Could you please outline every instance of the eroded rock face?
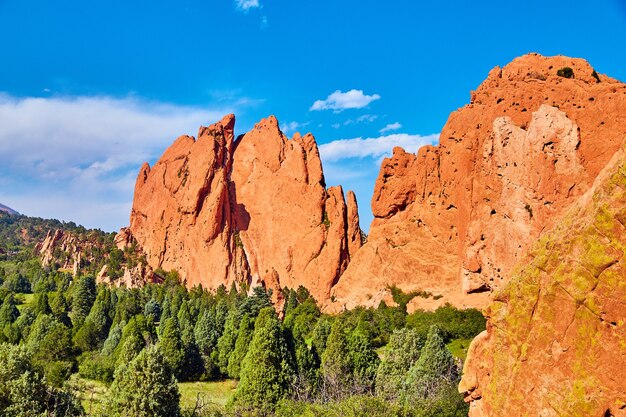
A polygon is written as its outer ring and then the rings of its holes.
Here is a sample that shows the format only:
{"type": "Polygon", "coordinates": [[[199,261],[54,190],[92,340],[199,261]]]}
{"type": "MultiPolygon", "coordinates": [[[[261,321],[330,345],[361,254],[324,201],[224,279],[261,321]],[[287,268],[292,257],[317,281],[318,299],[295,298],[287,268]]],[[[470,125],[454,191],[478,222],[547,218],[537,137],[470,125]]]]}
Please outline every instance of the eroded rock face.
{"type": "Polygon", "coordinates": [[[102,246],[96,238],[90,239],[89,236],[79,238],[76,234],[58,229],[54,231],[48,231],[46,238],[35,246],[35,251],[40,257],[43,267],[51,267],[54,263],[61,271],[71,272],[73,276],[77,276],[81,270],[82,265],[96,261],[94,254],[93,256],[94,249],[100,249],[102,246]]]}
{"type": "Polygon", "coordinates": [[[415,297],[410,307],[432,308],[446,302],[465,307],[485,305],[491,292],[506,284],[511,269],[526,253],[531,243],[545,231],[551,229],[569,206],[585,192],[619,147],[626,134],[626,85],[596,72],[585,60],[562,57],[548,57],[532,54],[517,59],[503,68],[495,68],[472,95],[470,104],[451,114],[441,133],[439,146],[425,146],[414,155],[395,148],[392,158],[384,159],[376,184],[372,202],[374,217],[367,243],[358,251],[332,293],[338,301],[328,305],[330,311],[362,304],[373,305],[390,296],[387,287],[395,285],[406,291],[423,290],[442,297],[438,300],[415,297]],[[571,80],[557,75],[557,70],[569,66],[575,74],[571,80]]]}
{"type": "MultiPolygon", "coordinates": [[[[333,285],[346,268],[351,256],[362,245],[355,196],[349,191],[347,205],[341,187],[326,188],[318,148],[312,135],[296,135],[290,140],[280,131],[277,120],[273,117],[262,120],[249,132],[234,140],[234,116],[230,115],[208,128],[201,128],[197,140],[187,136],[181,137],[169,148],[152,168],[145,164],[138,175],[131,217],[130,231],[144,251],[151,267],[178,271],[189,287],[198,284],[211,289],[234,283],[263,284],[275,290],[285,287],[306,286],[317,299],[326,300],[333,285]]],[[[120,233],[119,242],[127,241],[129,237],[120,233]]]]}
{"type": "Polygon", "coordinates": [[[470,403],[470,417],[493,417],[519,415],[551,417],[564,416],[584,416],[589,417],[626,416],[626,391],[624,383],[626,371],[626,204],[626,153],[623,147],[597,178],[592,188],[571,207],[561,222],[534,245],[528,257],[505,288],[497,293],[493,301],[485,311],[488,328],[472,342],[459,389],[470,403]]]}

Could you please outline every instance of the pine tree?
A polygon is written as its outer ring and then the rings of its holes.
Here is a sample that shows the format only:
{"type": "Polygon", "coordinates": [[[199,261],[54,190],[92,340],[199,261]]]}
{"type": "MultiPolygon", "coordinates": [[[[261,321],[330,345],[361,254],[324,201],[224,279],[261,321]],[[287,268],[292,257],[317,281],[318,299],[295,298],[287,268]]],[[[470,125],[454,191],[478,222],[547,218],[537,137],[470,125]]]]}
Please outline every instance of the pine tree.
{"type": "Polygon", "coordinates": [[[83,324],[75,336],[74,339],[76,346],[84,352],[101,348],[110,328],[111,322],[109,315],[107,299],[107,294],[104,290],[98,296],[83,324]]]}
{"type": "Polygon", "coordinates": [[[161,311],[162,313],[161,307],[157,301],[151,298],[146,304],[144,308],[144,316],[153,322],[153,323],[159,321],[161,316],[161,311]]]}
{"type": "Polygon", "coordinates": [[[409,329],[395,330],[391,336],[386,350],[385,357],[378,369],[376,377],[376,393],[387,400],[392,401],[398,399],[399,394],[403,388],[405,378],[410,368],[415,364],[419,357],[425,341],[420,337],[416,331],[409,329]]]}
{"type": "Polygon", "coordinates": [[[110,415],[122,417],[128,416],[139,417],[178,417],[180,413],[179,404],[180,396],[176,380],[168,363],[158,347],[151,347],[144,350],[127,365],[121,365],[115,373],[115,378],[109,393],[110,403],[110,415]]]}
{"type": "Polygon", "coordinates": [[[62,323],[68,327],[72,328],[72,323],[70,319],[68,314],[70,310],[69,304],[63,292],[59,291],[53,301],[50,305],[53,313],[56,318],[62,323]]]}
{"type": "Polygon", "coordinates": [[[241,321],[234,349],[229,358],[227,370],[230,378],[239,379],[240,375],[241,364],[246,354],[254,332],[254,323],[250,319],[247,314],[244,314],[241,321]]]}
{"type": "Polygon", "coordinates": [[[333,322],[326,344],[326,348],[321,358],[321,367],[323,375],[327,383],[331,386],[340,387],[344,387],[350,382],[352,371],[352,366],[346,328],[342,320],[339,318],[333,322]]]}
{"type": "Polygon", "coordinates": [[[225,323],[223,332],[221,336],[218,340],[217,348],[218,350],[218,366],[222,374],[226,375],[228,372],[227,368],[228,366],[228,361],[234,349],[238,334],[239,320],[239,313],[235,310],[231,310],[225,323]]]}
{"type": "Polygon", "coordinates": [[[204,311],[200,316],[196,324],[194,331],[194,336],[202,362],[203,370],[206,378],[212,378],[217,377],[219,373],[219,369],[217,365],[217,344],[222,330],[216,326],[215,319],[215,315],[209,311],[204,311]]]}
{"type": "Polygon", "coordinates": [[[119,351],[116,363],[118,367],[128,363],[138,356],[141,351],[145,348],[145,342],[140,334],[134,333],[130,333],[124,340],[121,344],[121,348],[119,351]]]}
{"type": "Polygon", "coordinates": [[[78,279],[73,290],[72,307],[72,321],[75,327],[80,327],[89,313],[96,298],[96,286],[94,277],[90,276],[86,276],[78,279]]]}
{"type": "Polygon", "coordinates": [[[51,314],[52,312],[51,308],[49,304],[48,294],[44,291],[43,293],[37,294],[35,303],[34,312],[36,315],[43,314],[51,314]]]}
{"type": "Polygon", "coordinates": [[[350,335],[348,339],[348,349],[351,362],[352,376],[355,383],[359,386],[361,390],[368,390],[372,387],[380,361],[376,353],[373,348],[370,338],[366,332],[357,327],[350,335]]]}
{"type": "Polygon", "coordinates": [[[106,339],[103,345],[101,352],[103,355],[108,356],[112,355],[115,350],[120,342],[122,338],[122,330],[126,323],[122,322],[112,326],[106,339]]]}
{"type": "Polygon", "coordinates": [[[261,310],[256,322],[252,341],[242,364],[240,375],[241,379],[234,396],[233,403],[236,407],[246,410],[259,410],[264,413],[273,410],[276,403],[288,394],[295,378],[294,364],[283,335],[280,323],[273,308],[269,307],[261,310]]]}
{"type": "Polygon", "coordinates": [[[164,356],[166,361],[172,370],[175,376],[178,378],[182,375],[185,359],[185,351],[179,327],[176,318],[168,318],[163,324],[163,329],[160,338],[160,342],[161,351],[164,356]]]}
{"type": "Polygon", "coordinates": [[[421,351],[419,358],[409,371],[407,377],[404,392],[404,397],[408,400],[429,398],[436,397],[442,390],[450,385],[457,383],[459,374],[452,355],[446,346],[440,330],[435,326],[431,326],[425,344],[421,351]]]}
{"type": "Polygon", "coordinates": [[[312,344],[316,349],[319,355],[322,356],[326,348],[328,338],[331,332],[332,320],[328,317],[324,316],[319,319],[315,325],[313,329],[312,336],[312,344]]]}
{"type": "Polygon", "coordinates": [[[20,314],[19,310],[17,308],[17,304],[13,295],[14,294],[10,294],[5,297],[1,307],[0,308],[0,327],[4,327],[7,325],[13,324],[16,321],[20,314]]]}
{"type": "Polygon", "coordinates": [[[248,314],[250,318],[255,318],[259,313],[261,309],[272,306],[271,299],[271,294],[267,292],[265,288],[259,285],[253,288],[251,296],[245,298],[240,308],[240,314],[248,314]]]}
{"type": "Polygon", "coordinates": [[[296,389],[298,389],[300,398],[310,398],[314,397],[318,390],[321,375],[320,370],[320,359],[314,346],[309,347],[301,336],[296,336],[292,338],[291,344],[293,347],[297,373],[296,389]]]}

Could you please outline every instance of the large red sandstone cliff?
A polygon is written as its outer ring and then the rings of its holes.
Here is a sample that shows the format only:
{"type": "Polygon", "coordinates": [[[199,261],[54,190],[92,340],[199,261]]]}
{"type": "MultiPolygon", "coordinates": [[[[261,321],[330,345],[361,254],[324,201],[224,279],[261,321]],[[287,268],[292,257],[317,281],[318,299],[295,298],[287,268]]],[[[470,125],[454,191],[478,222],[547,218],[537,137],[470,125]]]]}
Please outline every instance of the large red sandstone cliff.
{"type": "Polygon", "coordinates": [[[597,178],[593,187],[572,206],[559,224],[536,243],[507,286],[496,294],[494,300],[485,311],[488,328],[472,342],[459,389],[470,403],[470,417],[531,416],[611,417],[626,416],[626,201],[626,143],[597,178]]]}
{"type": "Polygon", "coordinates": [[[214,125],[201,128],[197,139],[187,136],[179,137],[152,168],[145,163],[137,178],[129,231],[145,253],[150,266],[179,272],[189,286],[200,284],[213,289],[222,284],[245,283],[254,285],[260,283],[275,290],[285,287],[295,288],[304,284],[319,301],[328,299],[330,291],[362,243],[355,197],[352,192],[348,192],[347,204],[341,187],[326,188],[318,149],[313,136],[297,134],[290,140],[280,130],[276,118],[270,117],[261,121],[251,131],[234,140],[235,117],[230,115],[214,125]]]}
{"type": "Polygon", "coordinates": [[[376,184],[372,202],[374,216],[367,242],[356,254],[332,292],[337,301],[327,306],[332,311],[361,304],[374,305],[388,297],[388,286],[395,285],[406,291],[425,290],[442,298],[415,298],[412,307],[434,307],[447,301],[459,306],[481,306],[487,302],[490,293],[505,284],[514,264],[523,258],[532,242],[545,231],[553,227],[568,207],[587,191],[598,174],[615,153],[626,136],[626,85],[596,72],[585,60],[559,56],[551,57],[530,54],[514,60],[503,68],[494,68],[484,82],[471,95],[471,103],[451,114],[441,133],[439,146],[425,146],[414,155],[396,147],[392,157],[384,160],[376,184]],[[573,79],[557,75],[558,69],[569,67],[573,70],[573,79]]]}

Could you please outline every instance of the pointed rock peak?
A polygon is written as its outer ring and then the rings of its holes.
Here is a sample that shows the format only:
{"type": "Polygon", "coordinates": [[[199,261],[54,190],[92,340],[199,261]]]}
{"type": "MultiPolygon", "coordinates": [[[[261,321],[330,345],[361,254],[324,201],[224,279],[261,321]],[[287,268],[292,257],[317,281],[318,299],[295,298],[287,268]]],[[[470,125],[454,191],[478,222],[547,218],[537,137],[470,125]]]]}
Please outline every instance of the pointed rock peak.
{"type": "Polygon", "coordinates": [[[232,138],[234,134],[234,128],[236,119],[234,114],[228,114],[219,121],[207,127],[202,126],[199,130],[198,138],[202,138],[204,135],[213,136],[217,133],[221,133],[228,138],[232,138]]]}
{"type": "Polygon", "coordinates": [[[256,124],[254,130],[262,130],[277,131],[281,133],[282,135],[282,131],[280,130],[279,123],[277,119],[274,115],[267,116],[269,117],[263,119],[256,124]]]}

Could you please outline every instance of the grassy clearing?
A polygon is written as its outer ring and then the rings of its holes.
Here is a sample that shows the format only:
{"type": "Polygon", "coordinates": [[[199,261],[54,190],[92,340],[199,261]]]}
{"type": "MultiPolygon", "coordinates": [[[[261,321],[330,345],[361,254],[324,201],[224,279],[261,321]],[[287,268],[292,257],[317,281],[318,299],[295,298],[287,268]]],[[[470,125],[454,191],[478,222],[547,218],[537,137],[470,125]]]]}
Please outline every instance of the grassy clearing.
{"type": "Polygon", "coordinates": [[[224,380],[226,381],[208,382],[187,382],[178,384],[181,397],[180,401],[181,407],[192,407],[196,404],[196,400],[199,398],[202,403],[215,403],[224,406],[232,396],[234,394],[237,384],[236,380],[224,380]]]}
{"type": "Polygon", "coordinates": [[[89,380],[81,378],[76,374],[71,377],[70,384],[78,393],[81,403],[87,415],[88,416],[92,415],[101,409],[107,392],[108,392],[108,387],[104,384],[98,381],[89,380]]]}
{"type": "MultiPolygon", "coordinates": [[[[179,389],[181,396],[180,402],[181,408],[193,408],[199,398],[201,404],[207,404],[212,403],[220,406],[224,406],[232,396],[235,391],[237,383],[234,379],[215,382],[189,382],[179,383],[179,389]]],[[[76,374],[71,379],[71,385],[79,394],[81,402],[88,416],[94,414],[102,408],[108,389],[106,385],[100,382],[81,378],[76,374]]]]}
{"type": "Polygon", "coordinates": [[[25,306],[29,305],[33,302],[35,294],[18,293],[15,295],[16,299],[20,304],[17,305],[18,310],[21,312],[22,308],[25,306]]]}
{"type": "Polygon", "coordinates": [[[446,345],[453,355],[454,356],[461,359],[465,361],[467,354],[468,349],[472,339],[457,339],[452,341],[446,345]]]}

